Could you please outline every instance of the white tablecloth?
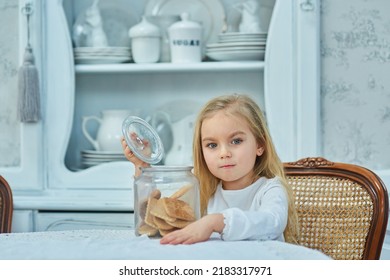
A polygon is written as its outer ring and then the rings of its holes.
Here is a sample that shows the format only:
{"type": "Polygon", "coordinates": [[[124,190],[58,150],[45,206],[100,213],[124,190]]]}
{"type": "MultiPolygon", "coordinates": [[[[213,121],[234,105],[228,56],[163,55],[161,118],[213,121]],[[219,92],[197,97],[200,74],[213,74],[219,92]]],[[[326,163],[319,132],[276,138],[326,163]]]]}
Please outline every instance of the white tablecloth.
{"type": "Polygon", "coordinates": [[[322,260],[330,258],[320,252],[304,247],[276,241],[238,241],[232,242],[222,241],[217,237],[213,237],[208,241],[190,245],[159,245],[159,239],[152,239],[145,236],[137,237],[132,230],[76,230],[74,231],[61,231],[5,234],[0,234],[0,259],[16,260],[25,259],[32,259],[45,260],[49,259],[62,260],[80,260],[84,259],[91,260],[125,259],[142,260],[160,259],[174,260],[211,259],[220,260],[228,259],[237,260],[255,260],[259,259],[274,260],[304,260],[315,259],[322,260]]]}

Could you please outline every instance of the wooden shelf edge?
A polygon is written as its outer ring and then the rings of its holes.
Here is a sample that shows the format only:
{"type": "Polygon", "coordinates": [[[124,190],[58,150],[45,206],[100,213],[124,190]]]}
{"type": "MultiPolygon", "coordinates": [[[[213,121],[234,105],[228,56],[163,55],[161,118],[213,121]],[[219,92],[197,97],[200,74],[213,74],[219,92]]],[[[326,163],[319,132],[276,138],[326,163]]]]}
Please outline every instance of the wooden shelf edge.
{"type": "Polygon", "coordinates": [[[207,62],[184,64],[163,63],[139,64],[132,63],[114,64],[91,64],[75,65],[75,71],[77,74],[100,73],[146,73],[144,72],[154,73],[190,72],[215,72],[238,71],[236,70],[245,71],[259,71],[264,69],[264,61],[238,61],[236,62],[207,62]]]}

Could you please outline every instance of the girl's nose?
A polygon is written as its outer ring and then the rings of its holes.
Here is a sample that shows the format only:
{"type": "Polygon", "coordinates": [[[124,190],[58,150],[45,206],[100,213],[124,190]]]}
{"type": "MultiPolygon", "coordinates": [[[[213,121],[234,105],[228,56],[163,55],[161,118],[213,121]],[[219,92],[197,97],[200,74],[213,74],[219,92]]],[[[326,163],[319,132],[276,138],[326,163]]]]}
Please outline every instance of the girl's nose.
{"type": "Polygon", "coordinates": [[[222,159],[231,157],[231,153],[229,149],[227,147],[223,146],[222,146],[220,150],[220,158],[222,159]]]}

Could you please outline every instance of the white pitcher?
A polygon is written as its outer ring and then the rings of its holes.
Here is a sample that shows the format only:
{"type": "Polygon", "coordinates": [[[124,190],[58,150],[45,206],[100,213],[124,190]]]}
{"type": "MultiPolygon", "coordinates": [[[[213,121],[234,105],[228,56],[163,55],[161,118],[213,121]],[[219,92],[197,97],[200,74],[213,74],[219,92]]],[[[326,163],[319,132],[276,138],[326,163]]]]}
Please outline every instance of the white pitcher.
{"type": "Polygon", "coordinates": [[[84,116],[82,120],[82,131],[87,140],[91,143],[94,149],[98,151],[122,152],[122,147],[120,141],[121,136],[122,138],[122,124],[124,119],[131,114],[134,114],[134,111],[130,110],[102,110],[102,117],[92,116],[84,116]],[[95,121],[99,123],[98,131],[96,135],[96,139],[93,138],[88,131],[87,126],[90,121],[95,121]]]}
{"type": "Polygon", "coordinates": [[[164,123],[164,125],[171,132],[172,136],[172,143],[167,143],[171,146],[168,150],[166,146],[168,144],[164,142],[164,147],[167,153],[164,159],[164,165],[181,166],[186,165],[193,166],[192,145],[193,139],[194,127],[196,116],[195,114],[190,114],[179,120],[172,122],[170,116],[165,112],[158,111],[153,115],[152,126],[156,128],[161,124],[164,123]]]}

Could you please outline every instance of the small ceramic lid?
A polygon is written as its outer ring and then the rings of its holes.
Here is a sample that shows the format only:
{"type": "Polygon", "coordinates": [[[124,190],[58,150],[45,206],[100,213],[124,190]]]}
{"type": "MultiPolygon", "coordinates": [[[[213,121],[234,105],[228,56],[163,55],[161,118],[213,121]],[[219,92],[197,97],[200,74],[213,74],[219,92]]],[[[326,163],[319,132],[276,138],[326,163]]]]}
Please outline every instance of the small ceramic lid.
{"type": "Polygon", "coordinates": [[[201,29],[201,25],[197,22],[193,21],[190,20],[190,14],[188,13],[182,13],[180,16],[181,20],[173,24],[168,28],[171,29],[201,29]]]}
{"type": "Polygon", "coordinates": [[[125,138],[126,142],[129,147],[137,157],[147,163],[151,164],[155,164],[161,161],[164,154],[164,150],[162,142],[159,136],[155,130],[144,120],[138,117],[134,116],[128,116],[123,122],[122,128],[122,132],[125,138]]]}
{"type": "Polygon", "coordinates": [[[151,23],[147,20],[145,16],[143,16],[141,22],[138,24],[130,28],[129,33],[130,38],[141,37],[160,37],[161,35],[160,28],[157,26],[151,23]]]}

